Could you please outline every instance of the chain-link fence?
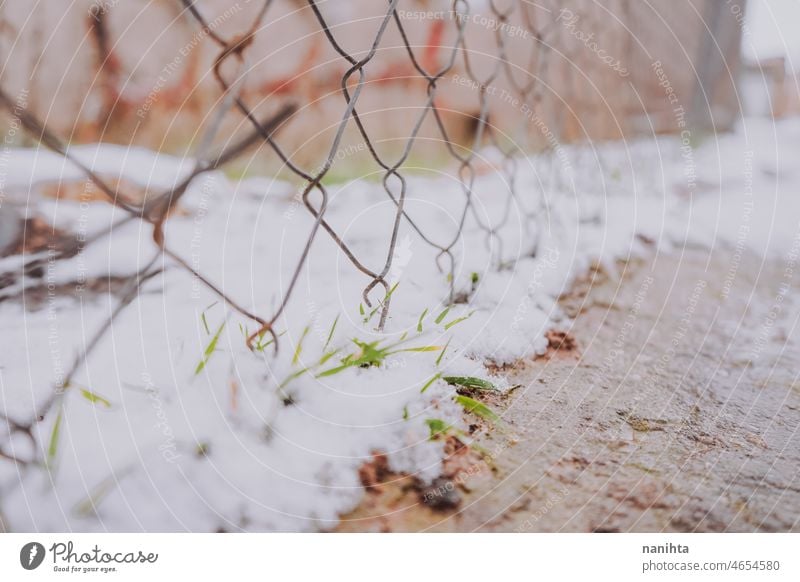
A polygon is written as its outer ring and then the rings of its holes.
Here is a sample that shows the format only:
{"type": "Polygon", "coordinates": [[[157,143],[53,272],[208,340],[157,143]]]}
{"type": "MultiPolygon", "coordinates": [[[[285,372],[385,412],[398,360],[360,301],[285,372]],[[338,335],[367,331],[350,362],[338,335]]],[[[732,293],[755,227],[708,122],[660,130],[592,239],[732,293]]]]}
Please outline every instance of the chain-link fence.
{"type": "MultiPolygon", "coordinates": [[[[57,59],[49,48],[47,16],[41,13],[43,38],[26,38],[19,47],[11,46],[16,15],[4,13],[3,50],[7,57],[0,101],[32,138],[78,165],[106,199],[129,215],[123,220],[148,222],[159,251],[145,267],[124,282],[115,316],[134,300],[141,284],[161,270],[161,256],[185,269],[258,327],[247,339],[249,346],[269,333],[279,348],[275,325],[289,302],[317,237],[331,237],[353,268],[367,277],[362,302],[380,312],[378,328],[383,328],[391,309],[392,271],[401,226],[405,224],[435,251],[450,303],[459,300],[454,277],[458,264],[454,248],[467,228],[479,228],[487,246],[496,250],[493,268],[504,269],[502,247],[512,208],[519,208],[531,225],[546,215],[542,197],[520,189],[517,177],[524,157],[537,152],[558,160],[560,144],[634,135],[641,129],[664,131],[673,118],[654,64],[663,67],[677,92],[696,95],[696,107],[716,111],[713,122],[730,123],[725,106],[730,91],[715,86],[710,72],[698,94],[692,67],[697,56],[710,54],[703,42],[702,18],[681,22],[681,14],[706,10],[711,3],[698,1],[657,8],[638,2],[456,0],[447,2],[397,0],[347,3],[264,0],[229,3],[178,0],[147,3],[92,2],[76,17],[85,31],[73,55],[83,69],[71,64],[49,101],[39,62],[57,59]],[[298,200],[313,217],[288,284],[272,313],[253,313],[238,297],[232,297],[171,248],[163,227],[195,178],[224,166],[233,165],[257,148],[267,171],[299,183],[298,200]],[[173,187],[138,198],[76,158],[66,144],[77,139],[106,139],[170,149],[183,138],[192,144],[193,171],[173,187]],[[334,175],[360,176],[375,175],[394,210],[392,220],[381,226],[388,234],[383,263],[369,265],[325,217],[332,203],[329,185],[334,175]],[[406,205],[408,173],[421,166],[450,168],[464,196],[452,228],[425,229],[406,205]],[[474,203],[478,175],[492,171],[503,175],[505,210],[497,220],[486,220],[474,203]],[[29,96],[27,108],[18,108],[16,95],[24,89],[29,96]],[[672,42],[683,51],[668,60],[662,57],[672,42]],[[137,31],[146,26],[142,39],[124,33],[123,23],[137,31]],[[646,28],[658,21],[658,35],[646,28]]],[[[100,328],[35,417],[43,418],[62,394],[76,369],[107,331],[111,320],[100,328]]],[[[537,255],[542,228],[530,228],[523,246],[530,256],[537,255]]],[[[62,257],[75,254],[92,240],[61,247],[62,257]]],[[[30,424],[15,423],[11,429],[32,436],[30,424]]],[[[112,233],[113,228],[93,236],[94,240],[112,233]]],[[[42,266],[31,260],[28,270],[42,266]]]]}

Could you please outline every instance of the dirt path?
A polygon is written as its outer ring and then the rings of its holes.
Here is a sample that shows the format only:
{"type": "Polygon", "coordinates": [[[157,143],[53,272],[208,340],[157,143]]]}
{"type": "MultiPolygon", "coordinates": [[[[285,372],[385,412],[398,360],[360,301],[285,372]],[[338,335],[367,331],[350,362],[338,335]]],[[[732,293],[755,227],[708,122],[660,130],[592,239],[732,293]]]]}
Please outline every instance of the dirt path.
{"type": "Polygon", "coordinates": [[[479,429],[474,434],[485,455],[460,449],[453,441],[445,477],[423,492],[411,479],[389,474],[378,464],[366,469],[361,479],[370,486],[360,507],[342,518],[341,531],[787,531],[800,531],[800,334],[798,327],[800,274],[794,264],[778,261],[766,264],[754,258],[693,251],[620,266],[621,277],[598,273],[579,284],[574,295],[562,304],[576,316],[569,333],[578,341],[576,350],[562,350],[547,359],[521,363],[508,373],[521,386],[504,400],[491,403],[502,412],[508,431],[479,429]]]}

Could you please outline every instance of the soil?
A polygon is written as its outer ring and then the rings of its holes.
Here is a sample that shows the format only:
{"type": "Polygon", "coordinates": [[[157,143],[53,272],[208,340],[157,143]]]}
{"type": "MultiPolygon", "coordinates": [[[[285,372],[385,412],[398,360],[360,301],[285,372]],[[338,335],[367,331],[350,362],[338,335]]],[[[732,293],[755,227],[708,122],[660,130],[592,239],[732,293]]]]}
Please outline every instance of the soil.
{"type": "Polygon", "coordinates": [[[362,504],[343,517],[338,531],[536,531],[541,532],[800,531],[800,335],[798,327],[800,277],[793,275],[794,262],[766,261],[750,256],[684,250],[681,254],[655,254],[645,260],[620,265],[615,275],[595,269],[560,304],[574,319],[551,338],[547,357],[524,361],[502,372],[521,387],[489,404],[503,416],[503,427],[493,427],[476,418],[465,418],[475,440],[470,448],[453,446],[441,478],[429,485],[408,476],[391,474],[384,462],[361,473],[367,487],[362,504]]]}

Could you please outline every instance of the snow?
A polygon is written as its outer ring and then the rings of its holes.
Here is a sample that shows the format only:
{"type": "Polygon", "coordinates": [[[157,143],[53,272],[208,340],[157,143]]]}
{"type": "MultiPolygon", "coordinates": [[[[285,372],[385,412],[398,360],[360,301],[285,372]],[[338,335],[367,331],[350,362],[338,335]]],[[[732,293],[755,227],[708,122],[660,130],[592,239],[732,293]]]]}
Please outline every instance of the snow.
{"type": "MultiPolygon", "coordinates": [[[[174,185],[191,172],[194,162],[189,158],[179,158],[164,154],[155,155],[148,149],[109,144],[72,145],[69,150],[80,163],[92,168],[98,174],[120,174],[133,183],[158,189],[167,188],[174,185]]],[[[65,158],[49,150],[30,150],[22,156],[17,151],[10,160],[2,165],[7,186],[26,186],[34,182],[56,180],[80,180],[86,178],[81,169],[65,158]]]]}
{"type": "MultiPolygon", "coordinates": [[[[791,249],[799,228],[800,120],[772,123],[748,119],[736,133],[700,145],[688,162],[675,138],[563,148],[571,163],[549,154],[523,161],[516,182],[516,194],[497,237],[488,237],[470,214],[462,237],[452,249],[457,260],[456,293],[474,292],[436,323],[448,300],[448,280],[435,264],[437,253],[403,222],[390,278],[398,283],[385,333],[374,330],[378,316],[365,323],[358,307],[369,278],[356,271],[326,233],[320,232],[288,308],[278,323],[280,351],[249,352],[243,337],[256,328],[183,270],[165,260],[165,272],[145,283],[140,296],[123,312],[65,392],[55,465],[19,471],[12,463],[0,462],[0,511],[13,530],[98,531],[316,530],[334,527],[340,514],[356,506],[363,493],[357,469],[376,452],[387,453],[391,467],[430,482],[440,472],[444,444],[430,440],[427,419],[436,418],[464,430],[462,410],[451,400],[455,390],[440,379],[420,390],[435,374],[478,376],[508,390],[506,379],[492,376],[486,366],[545,353],[547,329],[570,324],[556,303],[577,275],[599,261],[613,271],[616,261],[645,251],[643,237],[666,249],[688,245],[745,247],[764,255],[779,256],[791,249]],[[396,352],[379,365],[318,377],[356,347],[350,340],[401,342],[397,349],[450,344],[438,365],[439,352],[396,352]],[[329,347],[343,350],[327,362],[285,384],[290,375],[319,362],[336,316],[339,320],[329,347]],[[200,373],[195,372],[215,332],[224,324],[218,344],[200,373]],[[82,397],[81,388],[108,399],[110,408],[82,397]]],[[[186,211],[167,222],[168,245],[227,293],[258,314],[271,315],[282,297],[313,219],[293,197],[297,186],[263,177],[233,182],[217,171],[194,181],[182,203],[186,211]]],[[[12,418],[24,421],[49,394],[117,303],[113,297],[77,293],[72,297],[50,294],[41,309],[24,312],[16,301],[0,302],[3,338],[0,362],[1,408],[12,418]]],[[[385,259],[394,208],[379,183],[359,180],[332,188],[328,219],[364,263],[379,270],[385,259]]],[[[133,221],[89,246],[77,257],[48,264],[44,283],[73,285],[95,277],[131,274],[155,255],[149,228],[133,221]]],[[[465,197],[452,174],[409,177],[407,210],[422,230],[440,246],[451,242],[465,197]]],[[[191,167],[192,161],[112,145],[75,148],[92,168],[155,188],[170,186],[191,167]]],[[[104,205],[49,200],[34,209],[62,228],[96,232],[125,217],[123,211],[104,205]]],[[[6,185],[26,191],[35,181],[80,177],[75,168],[42,151],[13,150],[6,185]]],[[[501,172],[484,171],[477,176],[473,195],[480,222],[498,226],[506,212],[508,185],[501,172]]],[[[41,456],[45,458],[57,415],[54,410],[36,427],[41,456]]],[[[11,452],[29,459],[31,444],[16,435],[11,452]]],[[[29,277],[0,294],[16,293],[43,284],[29,277]]],[[[0,273],[19,271],[19,256],[0,260],[0,273]]]]}

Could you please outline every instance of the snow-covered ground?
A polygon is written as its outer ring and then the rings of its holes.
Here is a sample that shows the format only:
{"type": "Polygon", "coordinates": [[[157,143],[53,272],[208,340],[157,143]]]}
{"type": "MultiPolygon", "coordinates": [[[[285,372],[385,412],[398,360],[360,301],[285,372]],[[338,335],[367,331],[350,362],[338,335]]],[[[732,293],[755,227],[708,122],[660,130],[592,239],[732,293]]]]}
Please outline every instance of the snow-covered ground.
{"type": "MultiPolygon", "coordinates": [[[[376,331],[378,316],[362,304],[361,291],[371,280],[357,271],[325,232],[320,233],[286,311],[279,321],[280,350],[248,351],[244,336],[257,328],[167,259],[164,274],[149,280],[78,373],[59,405],[36,428],[40,451],[33,452],[24,437],[0,435],[8,453],[49,460],[49,467],[20,468],[0,459],[0,511],[13,530],[312,530],[329,527],[363,495],[357,469],[376,452],[387,453],[392,468],[430,480],[439,474],[444,442],[430,439],[432,419],[463,430],[462,409],[444,376],[474,376],[508,389],[504,379],[492,376],[485,365],[545,353],[547,329],[569,324],[555,302],[576,276],[598,261],[614,272],[617,260],[644,252],[649,240],[665,251],[691,245],[730,247],[732,260],[745,249],[785,259],[800,250],[800,121],[773,122],[749,120],[734,134],[709,139],[694,149],[676,138],[559,148],[550,155],[520,161],[513,199],[503,173],[488,170],[499,163],[497,152],[484,151],[474,189],[475,213],[485,225],[504,225],[490,238],[470,213],[463,236],[452,249],[457,259],[455,290],[470,299],[445,311],[450,282],[436,264],[437,252],[403,222],[390,279],[397,283],[385,332],[376,331]],[[377,366],[336,368],[347,354],[365,355],[353,340],[384,348],[377,366]]],[[[260,177],[233,182],[218,172],[196,179],[167,228],[167,243],[226,293],[256,313],[270,317],[281,298],[313,221],[289,183],[260,177]]],[[[0,407],[11,419],[26,421],[51,392],[116,305],[117,298],[86,293],[67,296],[60,286],[37,311],[24,311],[17,300],[1,302],[0,407]]],[[[65,231],[93,233],[126,216],[106,204],[33,199],[26,196],[31,183],[80,173],[50,153],[16,149],[0,162],[6,188],[32,213],[40,213],[65,231]]],[[[24,278],[0,291],[5,296],[115,274],[131,274],[149,262],[155,252],[148,226],[130,221],[74,258],[49,263],[43,279],[24,278]]],[[[394,207],[377,180],[364,179],[333,187],[327,218],[366,266],[380,270],[386,257],[394,207]]],[[[446,245],[455,233],[465,195],[452,173],[408,177],[408,213],[434,242],[446,245]]],[[[114,146],[76,146],[73,150],[95,169],[161,190],[190,170],[192,162],[114,146]]],[[[0,258],[0,273],[19,271],[20,257],[0,258]]]]}

